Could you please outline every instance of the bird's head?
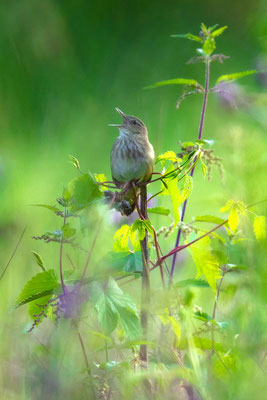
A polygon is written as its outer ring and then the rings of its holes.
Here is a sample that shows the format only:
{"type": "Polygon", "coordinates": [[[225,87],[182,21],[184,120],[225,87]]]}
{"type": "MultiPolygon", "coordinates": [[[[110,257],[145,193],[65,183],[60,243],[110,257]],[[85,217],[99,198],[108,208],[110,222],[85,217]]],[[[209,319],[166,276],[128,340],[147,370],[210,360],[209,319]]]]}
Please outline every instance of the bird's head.
{"type": "Polygon", "coordinates": [[[144,123],[138,118],[134,116],[127,115],[120,110],[120,109],[116,107],[116,111],[120,114],[123,120],[123,124],[109,124],[109,126],[114,126],[119,128],[121,134],[143,136],[147,136],[147,129],[144,123]]]}

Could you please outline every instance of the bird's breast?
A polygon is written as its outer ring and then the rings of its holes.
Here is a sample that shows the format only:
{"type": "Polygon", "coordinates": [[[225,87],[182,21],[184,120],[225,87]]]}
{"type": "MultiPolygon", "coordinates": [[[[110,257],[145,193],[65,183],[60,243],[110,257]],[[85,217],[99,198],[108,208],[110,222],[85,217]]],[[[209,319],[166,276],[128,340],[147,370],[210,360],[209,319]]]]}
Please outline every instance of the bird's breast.
{"type": "Polygon", "coordinates": [[[113,178],[114,179],[119,182],[140,181],[144,181],[149,180],[153,171],[154,155],[153,147],[150,143],[147,138],[140,138],[140,140],[129,137],[121,136],[116,139],[111,151],[111,170],[113,178]]]}

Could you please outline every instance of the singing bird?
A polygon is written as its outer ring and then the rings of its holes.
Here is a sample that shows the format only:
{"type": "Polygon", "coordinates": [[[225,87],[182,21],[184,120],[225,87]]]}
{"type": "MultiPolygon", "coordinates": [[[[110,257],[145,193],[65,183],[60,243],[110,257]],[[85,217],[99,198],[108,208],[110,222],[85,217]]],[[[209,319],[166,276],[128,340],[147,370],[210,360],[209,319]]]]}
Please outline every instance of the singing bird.
{"type": "Polygon", "coordinates": [[[121,116],[123,120],[123,124],[110,124],[110,126],[114,126],[119,128],[119,135],[112,146],[110,160],[112,176],[114,182],[117,187],[122,189],[123,199],[130,204],[128,208],[125,203],[120,211],[125,215],[130,215],[135,209],[135,196],[134,189],[135,184],[148,181],[150,179],[153,172],[154,157],[154,151],[153,147],[149,141],[147,129],[144,123],[138,118],[134,116],[127,115],[118,108],[115,109],[121,116]]]}

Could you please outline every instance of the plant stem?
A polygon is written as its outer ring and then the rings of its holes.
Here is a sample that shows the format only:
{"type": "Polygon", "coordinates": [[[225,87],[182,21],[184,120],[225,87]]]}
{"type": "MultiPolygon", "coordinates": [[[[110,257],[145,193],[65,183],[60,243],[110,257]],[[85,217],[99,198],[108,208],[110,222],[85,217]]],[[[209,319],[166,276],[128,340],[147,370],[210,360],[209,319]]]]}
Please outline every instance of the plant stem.
{"type": "MultiPolygon", "coordinates": [[[[63,260],[62,262],[63,256],[63,231],[62,233],[60,245],[60,277],[62,289],[64,296],[66,293],[64,281],[63,274],[63,260]]],[[[63,226],[65,226],[66,220],[66,208],[64,208],[64,217],[63,226]]]]}
{"type": "MultiPolygon", "coordinates": [[[[202,138],[203,129],[205,116],[207,101],[209,88],[210,70],[210,61],[211,60],[207,59],[206,64],[205,83],[205,87],[203,101],[199,128],[198,135],[198,140],[201,140],[202,138]]],[[[169,283],[171,284],[172,283],[175,266],[177,254],[175,253],[172,260],[172,265],[170,273],[170,278],[169,283]]],[[[181,219],[181,222],[185,221],[184,220],[186,209],[187,203],[187,199],[183,204],[181,219]]],[[[177,235],[175,246],[176,248],[179,246],[181,235],[181,228],[179,228],[177,235]]],[[[190,176],[193,177],[195,168],[195,166],[194,166],[191,171],[190,176]]]]}
{"type": "MultiPolygon", "coordinates": [[[[142,280],[141,299],[141,322],[143,333],[143,340],[147,340],[148,322],[148,311],[150,300],[150,286],[149,267],[148,240],[148,236],[147,231],[145,237],[141,242],[141,245],[143,264],[142,280]]],[[[144,218],[147,219],[147,188],[145,184],[141,186],[141,213],[144,218]]],[[[148,367],[148,352],[147,345],[140,345],[140,358],[144,367],[148,367]]]]}
{"type": "MultiPolygon", "coordinates": [[[[221,288],[222,284],[225,274],[225,272],[223,272],[222,276],[219,283],[217,290],[215,301],[213,309],[212,319],[215,320],[216,314],[216,310],[220,293],[221,288]]],[[[213,326],[211,331],[212,345],[212,354],[213,354],[215,349],[214,348],[214,331],[213,326]]]]}

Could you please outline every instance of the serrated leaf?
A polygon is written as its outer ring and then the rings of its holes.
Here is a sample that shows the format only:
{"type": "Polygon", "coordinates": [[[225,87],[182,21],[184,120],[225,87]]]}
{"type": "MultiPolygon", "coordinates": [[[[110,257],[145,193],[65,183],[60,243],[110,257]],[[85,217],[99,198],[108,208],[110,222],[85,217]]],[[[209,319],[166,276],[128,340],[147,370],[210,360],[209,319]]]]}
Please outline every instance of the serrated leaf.
{"type": "Polygon", "coordinates": [[[202,170],[203,177],[205,178],[207,170],[207,167],[205,163],[203,162],[202,158],[200,158],[201,162],[202,170]]]}
{"type": "Polygon", "coordinates": [[[186,174],[182,181],[181,192],[181,197],[180,201],[183,202],[191,195],[193,188],[193,180],[191,176],[186,174]]]}
{"type": "Polygon", "coordinates": [[[198,311],[194,312],[194,317],[204,322],[207,322],[212,321],[212,317],[207,314],[207,313],[201,311],[198,311]]]}
{"type": "Polygon", "coordinates": [[[201,29],[204,34],[207,34],[207,29],[206,25],[202,22],[200,26],[201,26],[201,29]]]}
{"type": "MultiPolygon", "coordinates": [[[[105,174],[94,174],[94,175],[96,182],[103,183],[103,182],[107,182],[107,178],[106,178],[105,174]]],[[[105,191],[106,189],[104,188],[107,188],[103,185],[101,185],[100,188],[101,191],[105,191]]]]}
{"type": "Polygon", "coordinates": [[[239,214],[247,215],[246,214],[246,209],[245,204],[241,201],[235,201],[231,199],[227,201],[227,203],[220,210],[220,212],[225,212],[229,210],[230,210],[230,213],[228,218],[228,222],[230,229],[234,232],[235,232],[238,226],[239,222],[239,214]]]}
{"type": "MultiPolygon", "coordinates": [[[[173,207],[174,213],[174,221],[175,225],[178,223],[179,219],[179,206],[181,203],[181,199],[179,190],[178,186],[178,182],[177,175],[173,178],[170,174],[165,179],[164,177],[164,182],[167,188],[168,192],[164,190],[161,194],[165,195],[168,194],[170,195],[173,207]]],[[[166,171],[166,174],[169,173],[174,170],[174,166],[170,165],[166,171]]]]}
{"type": "Polygon", "coordinates": [[[114,239],[115,240],[113,246],[114,251],[118,252],[129,251],[129,247],[128,244],[130,236],[131,228],[129,225],[124,224],[115,232],[114,239]]]}
{"type": "Polygon", "coordinates": [[[53,320],[53,318],[50,312],[49,313],[49,308],[51,308],[48,304],[49,300],[53,297],[51,293],[50,295],[48,295],[30,302],[28,306],[28,311],[31,318],[31,319],[36,321],[35,327],[36,326],[37,328],[39,324],[43,321],[44,315],[41,314],[44,308],[44,306],[48,305],[48,307],[46,307],[46,316],[52,317],[53,320]]]}
{"type": "Polygon", "coordinates": [[[229,26],[226,26],[222,27],[212,32],[210,36],[213,38],[220,36],[228,27],[229,26]]]}
{"type": "Polygon", "coordinates": [[[220,274],[219,263],[218,259],[215,256],[211,249],[211,243],[210,238],[207,236],[190,246],[191,253],[197,269],[197,277],[204,275],[213,291],[216,293],[216,283],[217,279],[221,278],[220,274]]]}
{"type": "Polygon", "coordinates": [[[255,235],[257,240],[260,241],[265,239],[266,237],[266,220],[265,216],[256,216],[254,220],[253,226],[255,235]]]}
{"type": "Polygon", "coordinates": [[[90,292],[92,301],[98,313],[98,317],[99,323],[105,334],[111,334],[120,322],[124,330],[127,337],[132,340],[141,335],[141,327],[136,306],[129,296],[123,293],[114,280],[110,279],[106,286],[102,285],[95,281],[91,286],[90,292]]]}
{"type": "Polygon", "coordinates": [[[45,269],[42,258],[41,257],[37,252],[33,251],[32,252],[35,258],[36,262],[40,267],[44,272],[45,270],[45,269]]]}
{"type": "Polygon", "coordinates": [[[165,166],[165,163],[166,161],[177,162],[177,157],[174,151],[168,151],[158,156],[155,162],[155,164],[159,162],[162,162],[162,165],[165,166]]]}
{"type": "Polygon", "coordinates": [[[215,217],[217,216],[208,215],[205,215],[201,216],[197,216],[192,219],[196,222],[205,222],[217,224],[221,224],[224,220],[223,218],[215,217]]]}
{"type": "Polygon", "coordinates": [[[129,252],[112,252],[110,253],[105,257],[103,262],[110,266],[110,268],[116,269],[128,273],[139,273],[143,271],[142,255],[141,251],[129,252]]]}
{"type": "Polygon", "coordinates": [[[77,168],[80,172],[80,166],[79,161],[75,156],[71,155],[69,155],[69,157],[71,161],[75,168],[77,168]]]}
{"type": "Polygon", "coordinates": [[[205,41],[203,45],[203,50],[208,56],[212,54],[212,53],[215,49],[216,48],[215,41],[213,38],[209,37],[205,40],[205,41]]]}
{"type": "Polygon", "coordinates": [[[191,287],[206,288],[210,288],[210,286],[208,282],[202,279],[187,279],[175,283],[174,286],[177,288],[191,287]]]}
{"type": "Polygon", "coordinates": [[[170,210],[166,208],[162,207],[159,206],[159,207],[148,208],[147,211],[148,213],[152,213],[157,214],[164,215],[168,216],[170,214],[170,210]]]}
{"type": "Polygon", "coordinates": [[[185,38],[190,40],[195,41],[202,43],[202,39],[199,37],[190,33],[186,33],[188,34],[179,34],[171,35],[171,37],[176,38],[185,38]]]}
{"type": "Polygon", "coordinates": [[[234,81],[241,78],[257,73],[257,70],[250,70],[241,72],[237,73],[234,73],[230,74],[222,75],[217,79],[216,84],[216,85],[223,81],[223,82],[227,82],[234,81]]]}
{"type": "Polygon", "coordinates": [[[33,204],[32,206],[40,207],[45,208],[54,212],[54,213],[58,213],[60,210],[60,209],[54,206],[43,204],[33,204]]]}
{"type": "Polygon", "coordinates": [[[161,81],[147,87],[144,88],[146,89],[150,89],[162,86],[169,85],[187,85],[195,87],[201,87],[201,86],[196,80],[192,79],[191,79],[175,78],[177,79],[173,79],[161,81]]]}
{"type": "Polygon", "coordinates": [[[16,301],[15,307],[28,303],[34,300],[54,293],[54,290],[60,286],[57,280],[55,271],[51,269],[51,270],[41,272],[32,277],[26,284],[19,295],[16,301]]]}
{"type": "Polygon", "coordinates": [[[75,178],[67,184],[67,190],[68,196],[71,200],[71,207],[72,211],[78,211],[83,209],[90,205],[94,201],[102,197],[102,193],[92,177],[87,173],[75,178]]]}

